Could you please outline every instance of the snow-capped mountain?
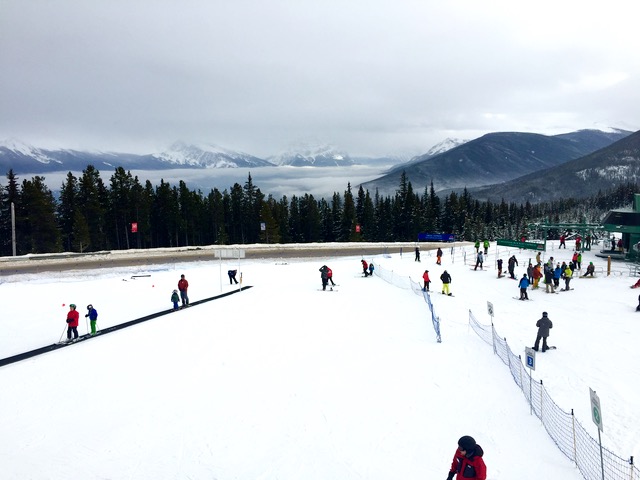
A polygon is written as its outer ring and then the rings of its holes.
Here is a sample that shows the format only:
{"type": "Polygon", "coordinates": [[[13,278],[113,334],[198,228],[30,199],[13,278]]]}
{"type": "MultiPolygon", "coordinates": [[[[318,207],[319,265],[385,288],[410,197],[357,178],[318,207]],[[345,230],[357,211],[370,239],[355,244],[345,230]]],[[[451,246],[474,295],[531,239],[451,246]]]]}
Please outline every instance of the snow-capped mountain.
{"type": "Polygon", "coordinates": [[[268,160],[275,165],[284,166],[294,166],[298,167],[303,166],[326,167],[345,166],[353,166],[354,162],[347,153],[341,151],[329,145],[310,145],[301,144],[290,147],[290,149],[278,155],[269,158],[268,160]]]}
{"type": "Polygon", "coordinates": [[[447,138],[446,139],[438,143],[430,148],[423,156],[434,156],[443,153],[470,141],[465,139],[447,138]]]}
{"type": "Polygon", "coordinates": [[[270,162],[248,154],[227,149],[211,144],[205,144],[191,145],[180,141],[174,143],[169,149],[160,153],[152,154],[151,156],[163,162],[181,167],[202,168],[224,168],[257,167],[274,166],[270,162]]]}
{"type": "Polygon", "coordinates": [[[0,155],[8,159],[11,158],[15,161],[20,161],[29,160],[38,162],[42,164],[49,164],[53,162],[60,164],[61,162],[48,154],[47,151],[32,146],[20,140],[13,138],[11,138],[4,141],[0,142],[0,155]]]}

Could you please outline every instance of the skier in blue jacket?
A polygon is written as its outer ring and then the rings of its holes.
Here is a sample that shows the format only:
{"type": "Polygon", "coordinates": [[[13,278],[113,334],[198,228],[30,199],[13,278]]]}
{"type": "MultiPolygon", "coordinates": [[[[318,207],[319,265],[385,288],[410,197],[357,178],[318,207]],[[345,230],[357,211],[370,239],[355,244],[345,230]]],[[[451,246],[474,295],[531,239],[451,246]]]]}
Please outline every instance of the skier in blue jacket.
{"type": "Polygon", "coordinates": [[[97,322],[98,314],[97,310],[90,303],[87,307],[88,312],[85,316],[85,318],[88,317],[90,321],[91,331],[91,335],[95,335],[97,331],[97,322]]]}
{"type": "Polygon", "coordinates": [[[520,293],[520,300],[529,300],[528,296],[527,289],[530,283],[526,273],[525,273],[519,283],[520,293]]]}

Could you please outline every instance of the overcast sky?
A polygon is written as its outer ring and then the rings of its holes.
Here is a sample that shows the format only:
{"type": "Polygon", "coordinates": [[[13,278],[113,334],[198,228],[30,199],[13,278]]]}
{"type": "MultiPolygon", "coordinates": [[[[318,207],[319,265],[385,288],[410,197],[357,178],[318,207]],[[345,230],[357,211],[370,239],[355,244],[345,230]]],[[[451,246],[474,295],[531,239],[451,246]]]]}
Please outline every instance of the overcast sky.
{"type": "Polygon", "coordinates": [[[638,0],[609,2],[581,1],[373,0],[27,0],[0,0],[0,141],[14,137],[36,146],[106,150],[142,153],[161,151],[176,140],[212,143],[264,157],[278,153],[297,141],[328,142],[354,155],[419,154],[447,137],[470,139],[493,131],[522,131],[553,134],[587,128],[616,127],[634,131],[640,129],[640,37],[637,23],[640,13],[638,0]]]}

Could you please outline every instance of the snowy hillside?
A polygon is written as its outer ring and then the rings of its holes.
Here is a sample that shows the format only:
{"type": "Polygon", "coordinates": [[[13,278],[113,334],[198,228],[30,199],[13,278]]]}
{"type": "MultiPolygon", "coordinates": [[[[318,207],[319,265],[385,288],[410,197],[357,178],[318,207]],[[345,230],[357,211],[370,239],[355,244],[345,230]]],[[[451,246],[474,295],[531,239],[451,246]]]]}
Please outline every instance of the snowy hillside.
{"type": "Polygon", "coordinates": [[[466,143],[468,140],[453,138],[446,138],[446,139],[438,143],[430,148],[426,153],[422,155],[423,159],[428,156],[434,156],[443,153],[466,143]]]}

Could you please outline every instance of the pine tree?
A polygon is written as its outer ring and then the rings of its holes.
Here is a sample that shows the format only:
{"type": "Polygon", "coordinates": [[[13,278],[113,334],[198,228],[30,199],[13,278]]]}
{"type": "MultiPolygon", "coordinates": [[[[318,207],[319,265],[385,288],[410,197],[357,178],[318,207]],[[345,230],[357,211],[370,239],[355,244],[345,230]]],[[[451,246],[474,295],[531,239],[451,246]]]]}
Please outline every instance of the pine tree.
{"type": "Polygon", "coordinates": [[[20,211],[19,215],[20,221],[21,241],[18,246],[20,253],[45,253],[61,251],[61,236],[58,228],[56,214],[56,203],[52,193],[44,183],[44,177],[36,176],[29,181],[24,180],[22,184],[21,193],[20,211]]]}

